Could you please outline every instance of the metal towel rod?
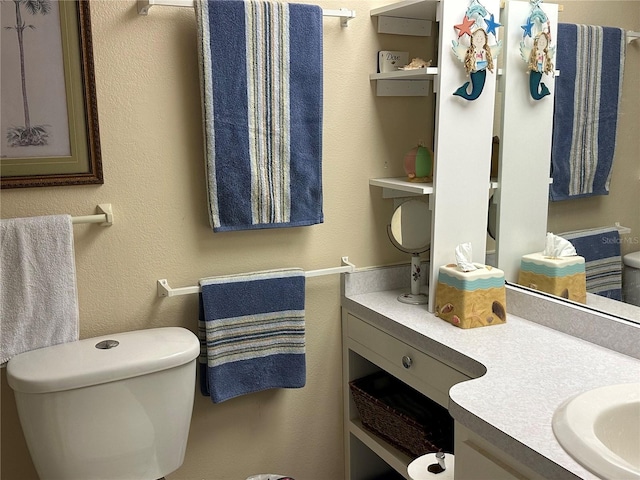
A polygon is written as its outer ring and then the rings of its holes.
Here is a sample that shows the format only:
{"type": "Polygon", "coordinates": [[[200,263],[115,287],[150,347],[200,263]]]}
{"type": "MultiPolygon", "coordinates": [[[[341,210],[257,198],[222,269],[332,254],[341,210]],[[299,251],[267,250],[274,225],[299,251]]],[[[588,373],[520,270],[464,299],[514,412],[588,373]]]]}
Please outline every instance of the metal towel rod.
{"type": "MultiPolygon", "coordinates": [[[[194,3],[193,0],[137,0],[138,13],[141,15],[147,15],[150,7],[155,5],[160,6],[189,7],[193,7],[194,3]]],[[[342,27],[348,27],[348,21],[356,17],[356,11],[344,8],[337,10],[329,10],[323,9],[323,16],[340,17],[342,27]]]]}
{"type": "MultiPolygon", "coordinates": [[[[165,279],[157,280],[157,293],[158,297],[168,297],[191,294],[196,294],[200,292],[200,286],[195,286],[172,288],[168,285],[168,281],[165,279]]],[[[316,270],[306,271],[304,276],[307,278],[332,274],[345,273],[353,273],[356,268],[353,263],[349,262],[348,257],[345,256],[341,258],[342,267],[334,267],[316,270]]]]}

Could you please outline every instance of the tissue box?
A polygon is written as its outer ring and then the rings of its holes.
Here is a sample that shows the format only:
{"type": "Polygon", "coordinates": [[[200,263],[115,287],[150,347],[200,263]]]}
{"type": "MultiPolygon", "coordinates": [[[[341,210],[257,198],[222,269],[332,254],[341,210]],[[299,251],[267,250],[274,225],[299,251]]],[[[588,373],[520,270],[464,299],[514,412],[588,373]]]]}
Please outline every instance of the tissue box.
{"type": "Polygon", "coordinates": [[[580,256],[556,257],[547,257],[540,253],[522,255],[518,283],[524,286],[582,303],[586,303],[586,288],[585,259],[580,256]]]}
{"type": "Polygon", "coordinates": [[[506,323],[506,298],[504,272],[491,266],[477,265],[478,269],[470,272],[462,272],[454,263],[440,267],[436,292],[436,315],[460,328],[471,328],[506,323]]]}

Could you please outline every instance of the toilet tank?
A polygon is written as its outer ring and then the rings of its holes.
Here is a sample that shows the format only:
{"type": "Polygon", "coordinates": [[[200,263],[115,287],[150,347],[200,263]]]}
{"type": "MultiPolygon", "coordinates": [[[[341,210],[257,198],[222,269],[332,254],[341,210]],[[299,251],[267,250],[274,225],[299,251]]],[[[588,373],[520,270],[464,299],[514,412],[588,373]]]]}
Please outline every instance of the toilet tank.
{"type": "Polygon", "coordinates": [[[187,329],[176,327],[164,327],[116,334],[77,341],[31,351],[13,357],[7,365],[7,381],[14,391],[20,420],[32,459],[41,480],[51,479],[82,480],[158,479],[179,468],[184,459],[195,392],[196,360],[200,350],[199,339],[187,329]]]}
{"type": "Polygon", "coordinates": [[[623,258],[624,265],[623,276],[623,300],[627,303],[634,305],[640,306],[640,251],[626,254],[623,258]]]}

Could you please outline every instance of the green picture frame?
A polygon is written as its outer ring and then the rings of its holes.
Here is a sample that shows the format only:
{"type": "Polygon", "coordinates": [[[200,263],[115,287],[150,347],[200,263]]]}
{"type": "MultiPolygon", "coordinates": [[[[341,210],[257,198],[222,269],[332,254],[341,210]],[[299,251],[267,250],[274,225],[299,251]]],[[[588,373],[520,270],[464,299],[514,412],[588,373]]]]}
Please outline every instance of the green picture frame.
{"type": "MultiPolygon", "coordinates": [[[[12,132],[26,130],[26,127],[4,127],[2,133],[4,143],[0,158],[0,188],[11,188],[100,184],[104,183],[102,166],[94,71],[89,0],[49,0],[57,3],[60,21],[61,55],[49,57],[60,58],[63,66],[35,62],[25,67],[27,55],[26,46],[15,47],[18,43],[14,39],[14,51],[20,51],[22,68],[16,66],[15,54],[13,65],[7,68],[4,58],[9,56],[3,54],[2,67],[5,72],[15,72],[14,79],[22,74],[22,95],[17,87],[9,94],[3,90],[3,97],[24,98],[29,85],[25,80],[25,71],[34,78],[45,76],[52,70],[61,71],[59,85],[66,95],[66,114],[63,101],[62,116],[58,113],[57,121],[68,127],[68,142],[64,153],[48,154],[46,145],[24,144],[30,148],[27,155],[12,155],[12,151],[18,151],[14,144],[7,147],[12,132]]],[[[49,11],[29,11],[23,2],[3,1],[2,4],[14,4],[15,16],[3,15],[3,41],[8,30],[16,37],[23,36],[19,43],[25,43],[24,38],[32,33],[26,27],[36,30],[40,27],[29,23],[39,21],[41,25],[44,19],[53,9],[49,6],[49,11]],[[24,32],[18,33],[20,24],[24,32]]],[[[14,113],[20,112],[25,124],[29,125],[27,102],[17,108],[14,101],[14,113]]],[[[41,95],[33,95],[29,102],[43,101],[41,95]]],[[[47,125],[31,127],[44,129],[47,125]]]]}

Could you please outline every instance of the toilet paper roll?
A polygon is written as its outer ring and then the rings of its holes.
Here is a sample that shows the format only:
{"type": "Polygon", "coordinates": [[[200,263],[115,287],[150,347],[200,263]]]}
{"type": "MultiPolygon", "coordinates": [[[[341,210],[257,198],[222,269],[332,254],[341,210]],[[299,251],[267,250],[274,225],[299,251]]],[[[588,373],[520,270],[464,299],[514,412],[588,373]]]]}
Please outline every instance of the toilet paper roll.
{"type": "Polygon", "coordinates": [[[455,462],[455,458],[453,454],[445,454],[445,463],[446,469],[438,474],[429,472],[428,467],[433,464],[439,464],[434,453],[430,453],[417,458],[408,465],[408,475],[413,480],[454,480],[455,462]]]}

